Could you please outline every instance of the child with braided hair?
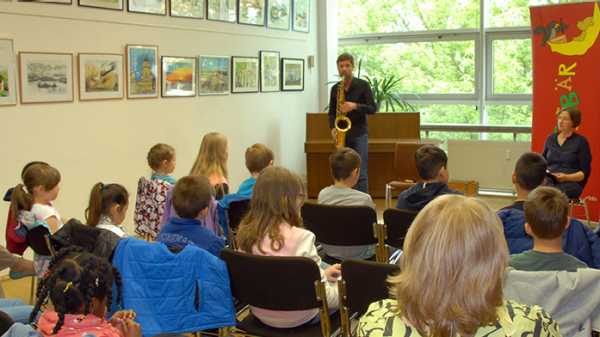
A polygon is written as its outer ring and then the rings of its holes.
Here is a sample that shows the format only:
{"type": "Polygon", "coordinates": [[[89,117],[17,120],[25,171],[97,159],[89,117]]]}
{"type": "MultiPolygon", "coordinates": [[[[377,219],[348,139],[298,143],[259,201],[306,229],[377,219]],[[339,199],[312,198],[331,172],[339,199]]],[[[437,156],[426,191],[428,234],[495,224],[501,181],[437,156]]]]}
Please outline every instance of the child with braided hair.
{"type": "Polygon", "coordinates": [[[59,251],[52,261],[47,274],[40,284],[37,294],[37,300],[30,319],[33,322],[42,308],[50,301],[54,310],[44,309],[37,323],[38,332],[44,337],[52,336],[63,337],[87,336],[86,337],[142,337],[140,326],[134,320],[136,314],[132,311],[118,311],[108,321],[105,318],[112,301],[112,283],[117,285],[117,304],[121,299],[121,279],[117,270],[106,260],[75,247],[70,247],[59,251]]]}

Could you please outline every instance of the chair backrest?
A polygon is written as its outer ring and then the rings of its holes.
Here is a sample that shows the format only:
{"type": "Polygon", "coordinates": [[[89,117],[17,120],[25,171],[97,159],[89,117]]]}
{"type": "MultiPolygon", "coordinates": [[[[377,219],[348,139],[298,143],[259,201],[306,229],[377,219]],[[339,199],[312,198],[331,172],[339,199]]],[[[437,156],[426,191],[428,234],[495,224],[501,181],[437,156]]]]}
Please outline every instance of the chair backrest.
{"type": "Polygon", "coordinates": [[[50,238],[51,236],[50,232],[48,228],[44,226],[39,226],[27,231],[26,237],[26,241],[28,245],[36,254],[46,256],[52,256],[54,248],[50,246],[51,242],[50,238]]]}
{"type": "Polygon", "coordinates": [[[381,263],[361,260],[346,260],[341,263],[342,273],[342,277],[346,290],[345,302],[342,295],[341,297],[350,314],[358,313],[363,314],[371,303],[379,300],[389,298],[389,287],[387,281],[388,276],[399,273],[400,269],[398,265],[381,263]]]}
{"type": "Polygon", "coordinates": [[[302,206],[301,213],[305,227],[315,234],[317,242],[325,244],[347,246],[377,244],[377,239],[375,238],[373,225],[377,222],[377,215],[374,209],[367,206],[341,206],[323,205],[312,203],[306,203],[302,206]]]}
{"type": "Polygon", "coordinates": [[[403,243],[409,228],[416,216],[418,212],[410,210],[398,209],[389,208],[385,210],[383,214],[384,223],[386,228],[387,237],[385,241],[386,244],[400,249],[403,247],[403,243]]]}
{"type": "Polygon", "coordinates": [[[233,201],[229,204],[229,208],[227,209],[227,213],[229,221],[229,228],[234,231],[236,231],[242,219],[247,212],[249,208],[250,204],[250,198],[245,200],[241,200],[233,201]]]}
{"type": "Polygon", "coordinates": [[[316,296],[315,283],[321,280],[319,268],[313,260],[305,257],[278,257],[253,255],[225,248],[221,253],[221,258],[226,262],[230,277],[231,287],[233,296],[243,303],[270,310],[305,310],[317,308],[321,306],[316,296]]]}

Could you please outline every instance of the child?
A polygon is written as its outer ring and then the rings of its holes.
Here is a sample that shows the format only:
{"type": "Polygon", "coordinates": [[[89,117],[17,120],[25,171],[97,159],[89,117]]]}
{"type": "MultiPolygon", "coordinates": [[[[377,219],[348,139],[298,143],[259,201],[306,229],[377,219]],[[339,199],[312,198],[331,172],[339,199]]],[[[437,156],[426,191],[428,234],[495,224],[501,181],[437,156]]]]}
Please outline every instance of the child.
{"type": "Polygon", "coordinates": [[[220,199],[229,192],[227,163],[228,157],[228,146],[226,137],[218,132],[212,132],[207,134],[203,137],[197,158],[190,172],[190,176],[204,176],[208,177],[210,184],[215,188],[217,201],[220,199]]]}
{"type": "Polygon", "coordinates": [[[419,211],[424,207],[432,200],[438,196],[446,194],[460,194],[459,192],[452,190],[448,187],[449,173],[448,175],[447,164],[448,159],[446,153],[441,149],[432,145],[424,145],[417,150],[415,154],[415,161],[417,170],[420,177],[423,181],[404,191],[399,196],[396,208],[419,211]]]}
{"type": "Polygon", "coordinates": [[[588,268],[586,264],[574,257],[562,251],[562,235],[568,224],[569,203],[567,197],[558,189],[551,187],[538,187],[530,193],[524,204],[524,209],[526,221],[525,230],[533,239],[533,249],[522,253],[511,256],[510,266],[518,270],[533,271],[575,271],[579,268],[588,268]]]}
{"type": "Polygon", "coordinates": [[[203,226],[201,222],[197,219],[200,216],[205,216],[208,210],[208,206],[212,199],[212,189],[207,178],[203,176],[189,176],[179,179],[174,188],[172,198],[172,204],[174,209],[178,216],[170,217],[163,227],[158,236],[157,241],[165,243],[168,247],[182,248],[189,244],[194,244],[208,251],[219,258],[220,251],[224,248],[224,240],[217,236],[211,231],[203,226]]]}
{"type": "Polygon", "coordinates": [[[53,206],[53,201],[57,198],[59,191],[59,185],[61,178],[59,171],[50,165],[42,163],[38,163],[32,165],[26,169],[22,176],[23,184],[18,184],[13,191],[11,198],[11,209],[13,216],[17,219],[22,216],[21,211],[30,211],[36,220],[40,220],[45,221],[48,225],[51,233],[55,233],[63,224],[62,220],[59,213],[53,206]]]}
{"type": "MultiPolygon", "coordinates": [[[[334,184],[321,190],[318,196],[318,203],[328,205],[351,206],[366,206],[375,209],[375,205],[370,195],[366,193],[353,189],[359,180],[361,158],[355,150],[348,148],[340,148],[329,157],[331,173],[334,184]]],[[[373,256],[375,246],[371,245],[361,246],[341,246],[327,245],[323,244],[323,249],[326,254],[341,260],[346,259],[367,259],[373,256]]]]}
{"type": "Polygon", "coordinates": [[[105,185],[100,182],[93,186],[90,196],[89,205],[85,213],[86,221],[88,225],[111,231],[120,237],[124,237],[128,234],[121,225],[125,218],[128,207],[129,199],[129,195],[126,189],[122,185],[116,184],[109,184],[105,185]]]}
{"type": "MultiPolygon", "coordinates": [[[[321,260],[317,253],[314,234],[302,228],[302,221],[300,217],[300,210],[304,197],[303,187],[299,177],[285,168],[277,167],[267,167],[258,177],[254,190],[249,211],[242,221],[237,236],[237,243],[241,250],[255,255],[276,256],[303,256],[314,260],[321,270],[322,278],[327,280],[326,285],[326,295],[329,308],[335,309],[339,308],[337,285],[337,277],[341,274],[340,266],[336,264],[326,269],[321,269],[321,260]]],[[[276,328],[292,328],[308,323],[318,323],[318,310],[314,309],[297,311],[274,311],[255,307],[251,307],[252,313],[263,323],[276,328]]]]}
{"type": "Polygon", "coordinates": [[[172,146],[160,143],[153,146],[148,153],[147,158],[148,164],[153,171],[151,178],[151,180],[157,180],[164,181],[170,184],[174,185],[176,181],[170,174],[174,171],[176,162],[175,151],[172,146]]]}
{"type": "Polygon", "coordinates": [[[53,260],[48,276],[41,282],[37,294],[37,300],[30,319],[33,322],[42,306],[50,299],[54,310],[45,309],[37,322],[38,331],[45,337],[49,336],[66,337],[84,336],[95,337],[141,337],[140,325],[133,321],[135,313],[128,311],[120,311],[115,313],[109,321],[105,320],[107,309],[111,307],[112,297],[112,285],[114,281],[117,286],[117,302],[120,302],[121,292],[120,286],[121,280],[118,272],[105,260],[89,253],[73,248],[67,248],[60,251],[53,260]]]}

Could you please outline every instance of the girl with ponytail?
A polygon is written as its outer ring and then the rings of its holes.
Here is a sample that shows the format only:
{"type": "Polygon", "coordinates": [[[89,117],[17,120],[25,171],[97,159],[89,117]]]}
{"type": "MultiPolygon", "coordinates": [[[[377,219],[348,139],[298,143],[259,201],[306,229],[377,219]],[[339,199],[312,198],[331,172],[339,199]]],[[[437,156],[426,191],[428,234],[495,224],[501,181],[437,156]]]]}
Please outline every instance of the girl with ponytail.
{"type": "Polygon", "coordinates": [[[91,226],[104,229],[109,230],[121,237],[128,236],[122,225],[128,208],[129,200],[129,193],[122,185],[116,184],[104,184],[100,182],[93,186],[90,196],[89,204],[85,214],[87,224],[91,226]]]}

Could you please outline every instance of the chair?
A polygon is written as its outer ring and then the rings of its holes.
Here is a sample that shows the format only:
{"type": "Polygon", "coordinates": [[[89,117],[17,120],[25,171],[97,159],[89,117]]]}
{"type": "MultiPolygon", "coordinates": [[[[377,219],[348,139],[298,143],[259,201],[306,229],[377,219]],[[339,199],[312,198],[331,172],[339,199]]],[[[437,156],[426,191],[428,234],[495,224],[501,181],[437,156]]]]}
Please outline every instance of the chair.
{"type": "Polygon", "coordinates": [[[360,316],[365,313],[371,303],[383,299],[389,298],[389,291],[387,283],[387,277],[393,274],[397,274],[400,270],[399,266],[394,264],[388,264],[357,260],[347,260],[342,263],[342,280],[338,283],[340,298],[340,305],[342,336],[347,337],[352,336],[350,324],[351,320],[360,316]]]}
{"type": "MultiPolygon", "coordinates": [[[[316,237],[316,241],[322,244],[344,246],[377,245],[377,249],[376,253],[377,261],[385,262],[385,246],[383,237],[379,238],[376,236],[377,216],[375,210],[367,206],[340,206],[324,205],[312,203],[306,203],[302,206],[301,213],[306,228],[314,233],[316,237]]],[[[332,257],[325,256],[324,261],[328,263],[336,263],[340,261],[332,257]]]]}
{"type": "Polygon", "coordinates": [[[588,226],[588,227],[592,228],[591,220],[589,211],[588,202],[596,202],[598,201],[596,197],[592,196],[587,196],[583,198],[570,199],[569,202],[569,216],[572,216],[574,206],[575,207],[581,207],[584,209],[585,219],[588,226]]]}
{"type": "Polygon", "coordinates": [[[385,208],[388,209],[394,207],[392,204],[392,200],[400,193],[405,190],[415,185],[415,182],[411,180],[406,180],[402,181],[393,181],[386,184],[385,189],[385,208]],[[395,195],[392,194],[395,192],[395,195]]]}
{"type": "Polygon", "coordinates": [[[229,226],[228,233],[228,239],[232,248],[236,249],[235,242],[235,234],[238,228],[241,221],[247,212],[250,206],[250,199],[243,200],[233,201],[229,204],[229,208],[227,209],[228,225],[229,226]]]}
{"type": "Polygon", "coordinates": [[[321,324],[303,325],[299,327],[286,329],[272,328],[260,322],[251,312],[237,324],[240,334],[267,337],[294,336],[298,337],[331,336],[331,331],[339,328],[339,313],[329,316],[324,283],[321,279],[320,270],[314,261],[305,257],[284,257],[260,256],[239,252],[226,248],[221,252],[221,257],[226,263],[229,271],[232,292],[233,296],[242,302],[252,306],[272,310],[300,310],[319,309],[321,324]]]}
{"type": "Polygon", "coordinates": [[[402,249],[405,237],[410,226],[418,213],[417,211],[398,209],[391,208],[385,210],[383,214],[384,223],[382,228],[385,236],[385,243],[390,246],[400,249],[402,249]]]}

